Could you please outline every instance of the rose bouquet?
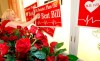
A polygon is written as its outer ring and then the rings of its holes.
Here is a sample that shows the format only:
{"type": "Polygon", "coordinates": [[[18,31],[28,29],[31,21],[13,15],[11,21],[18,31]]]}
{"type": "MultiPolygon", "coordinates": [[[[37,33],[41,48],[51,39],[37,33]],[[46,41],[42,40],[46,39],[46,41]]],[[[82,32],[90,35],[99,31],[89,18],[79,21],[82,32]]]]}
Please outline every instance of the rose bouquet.
{"type": "Polygon", "coordinates": [[[75,56],[70,54],[68,55],[63,54],[64,50],[65,51],[67,50],[64,48],[60,48],[63,46],[63,42],[60,43],[56,42],[51,42],[49,45],[48,41],[47,36],[42,33],[44,32],[40,31],[42,30],[34,26],[31,26],[29,30],[27,27],[23,28],[20,26],[19,26],[16,28],[8,27],[4,27],[4,28],[0,26],[0,61],[76,61],[78,58],[75,56]]]}

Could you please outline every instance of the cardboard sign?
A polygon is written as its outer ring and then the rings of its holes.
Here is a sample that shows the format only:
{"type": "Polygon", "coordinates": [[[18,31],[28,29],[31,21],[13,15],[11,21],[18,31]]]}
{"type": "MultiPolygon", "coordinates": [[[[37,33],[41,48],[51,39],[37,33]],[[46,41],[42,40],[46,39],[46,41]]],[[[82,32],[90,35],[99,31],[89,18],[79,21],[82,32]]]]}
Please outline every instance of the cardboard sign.
{"type": "Polygon", "coordinates": [[[40,14],[40,19],[36,20],[36,25],[39,26],[49,26],[47,27],[52,26],[61,27],[62,26],[61,21],[61,15],[60,6],[59,2],[55,1],[51,2],[42,6],[38,7],[35,9],[34,10],[35,12],[40,14]]]}
{"type": "Polygon", "coordinates": [[[40,27],[40,30],[42,30],[46,32],[48,34],[53,37],[54,36],[55,28],[53,27],[40,27]]]}
{"type": "Polygon", "coordinates": [[[62,26],[61,19],[61,14],[59,0],[58,0],[56,1],[51,2],[39,7],[37,7],[37,3],[33,3],[33,4],[25,8],[26,21],[30,21],[33,17],[34,19],[34,15],[37,13],[41,14],[40,15],[40,19],[38,19],[33,23],[37,25],[35,26],[37,26],[42,30],[46,32],[48,34],[53,37],[55,30],[56,27],[61,27],[62,26]],[[36,7],[38,8],[33,8],[36,7]]]}
{"type": "Polygon", "coordinates": [[[78,23],[79,26],[85,26],[96,27],[100,27],[100,0],[80,0],[79,12],[78,23]]]}
{"type": "Polygon", "coordinates": [[[25,11],[26,21],[30,21],[33,17],[34,19],[35,13],[36,12],[32,10],[37,7],[37,2],[36,2],[31,5],[25,8],[25,11]]]}

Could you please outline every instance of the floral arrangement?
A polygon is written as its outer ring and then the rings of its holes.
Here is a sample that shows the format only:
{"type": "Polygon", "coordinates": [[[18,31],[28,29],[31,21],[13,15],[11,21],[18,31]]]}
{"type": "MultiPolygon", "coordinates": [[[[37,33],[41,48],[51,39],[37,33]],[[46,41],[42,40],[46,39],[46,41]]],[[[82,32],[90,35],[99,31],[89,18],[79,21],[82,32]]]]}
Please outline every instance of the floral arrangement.
{"type": "Polygon", "coordinates": [[[43,34],[43,32],[38,28],[34,26],[30,26],[32,27],[29,29],[27,27],[23,28],[21,26],[17,26],[17,28],[7,27],[2,28],[0,25],[0,61],[77,61],[78,57],[75,56],[70,54],[68,55],[63,54],[64,50],[65,51],[67,50],[64,48],[60,48],[63,46],[63,42],[59,43],[54,41],[55,42],[51,42],[49,45],[48,41],[47,36],[43,34]]]}

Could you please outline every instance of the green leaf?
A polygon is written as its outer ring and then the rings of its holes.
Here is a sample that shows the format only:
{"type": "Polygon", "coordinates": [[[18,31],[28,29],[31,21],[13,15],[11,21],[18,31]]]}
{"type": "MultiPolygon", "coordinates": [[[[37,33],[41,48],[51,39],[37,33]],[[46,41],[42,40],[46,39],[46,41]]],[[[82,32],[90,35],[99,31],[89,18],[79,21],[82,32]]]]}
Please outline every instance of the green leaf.
{"type": "Polygon", "coordinates": [[[29,55],[33,57],[35,52],[36,51],[30,51],[30,54],[29,55]]]}
{"type": "Polygon", "coordinates": [[[58,44],[54,47],[57,48],[57,49],[61,47],[62,47],[64,43],[62,42],[60,43],[56,43],[58,44]]]}
{"type": "Polygon", "coordinates": [[[19,39],[20,37],[20,32],[17,30],[15,30],[14,35],[18,37],[19,39]]]}
{"type": "Polygon", "coordinates": [[[45,59],[46,58],[46,54],[42,51],[36,51],[34,54],[35,57],[39,59],[45,59]]]}
{"type": "Polygon", "coordinates": [[[36,47],[32,46],[30,49],[30,51],[36,51],[38,49],[36,47]]]}
{"type": "Polygon", "coordinates": [[[34,61],[34,58],[31,56],[29,56],[29,61],[34,61]]]}
{"type": "Polygon", "coordinates": [[[15,61],[15,59],[14,54],[10,55],[11,54],[7,54],[7,59],[4,61],[15,61]]]}
{"type": "Polygon", "coordinates": [[[0,43],[4,43],[4,40],[0,40],[0,43]]]}
{"type": "Polygon", "coordinates": [[[77,61],[78,57],[74,55],[70,54],[66,56],[70,57],[69,58],[69,61],[77,61]]]}
{"type": "Polygon", "coordinates": [[[47,56],[50,52],[50,48],[48,47],[44,47],[43,46],[42,51],[46,53],[47,56]]]}
{"type": "Polygon", "coordinates": [[[61,49],[56,52],[55,55],[56,56],[64,52],[65,50],[66,52],[66,48],[62,49],[61,49]]]}
{"type": "Polygon", "coordinates": [[[9,41],[8,43],[10,47],[15,47],[15,41],[9,41]]]}

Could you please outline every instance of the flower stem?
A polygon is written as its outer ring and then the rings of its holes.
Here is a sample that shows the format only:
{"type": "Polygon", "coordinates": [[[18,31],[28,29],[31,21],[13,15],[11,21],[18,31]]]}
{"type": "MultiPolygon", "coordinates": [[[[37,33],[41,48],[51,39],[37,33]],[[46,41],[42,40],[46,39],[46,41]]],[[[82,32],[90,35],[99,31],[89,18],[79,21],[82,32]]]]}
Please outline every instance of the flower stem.
{"type": "Polygon", "coordinates": [[[33,46],[37,40],[35,38],[35,41],[30,45],[33,46]]]}

